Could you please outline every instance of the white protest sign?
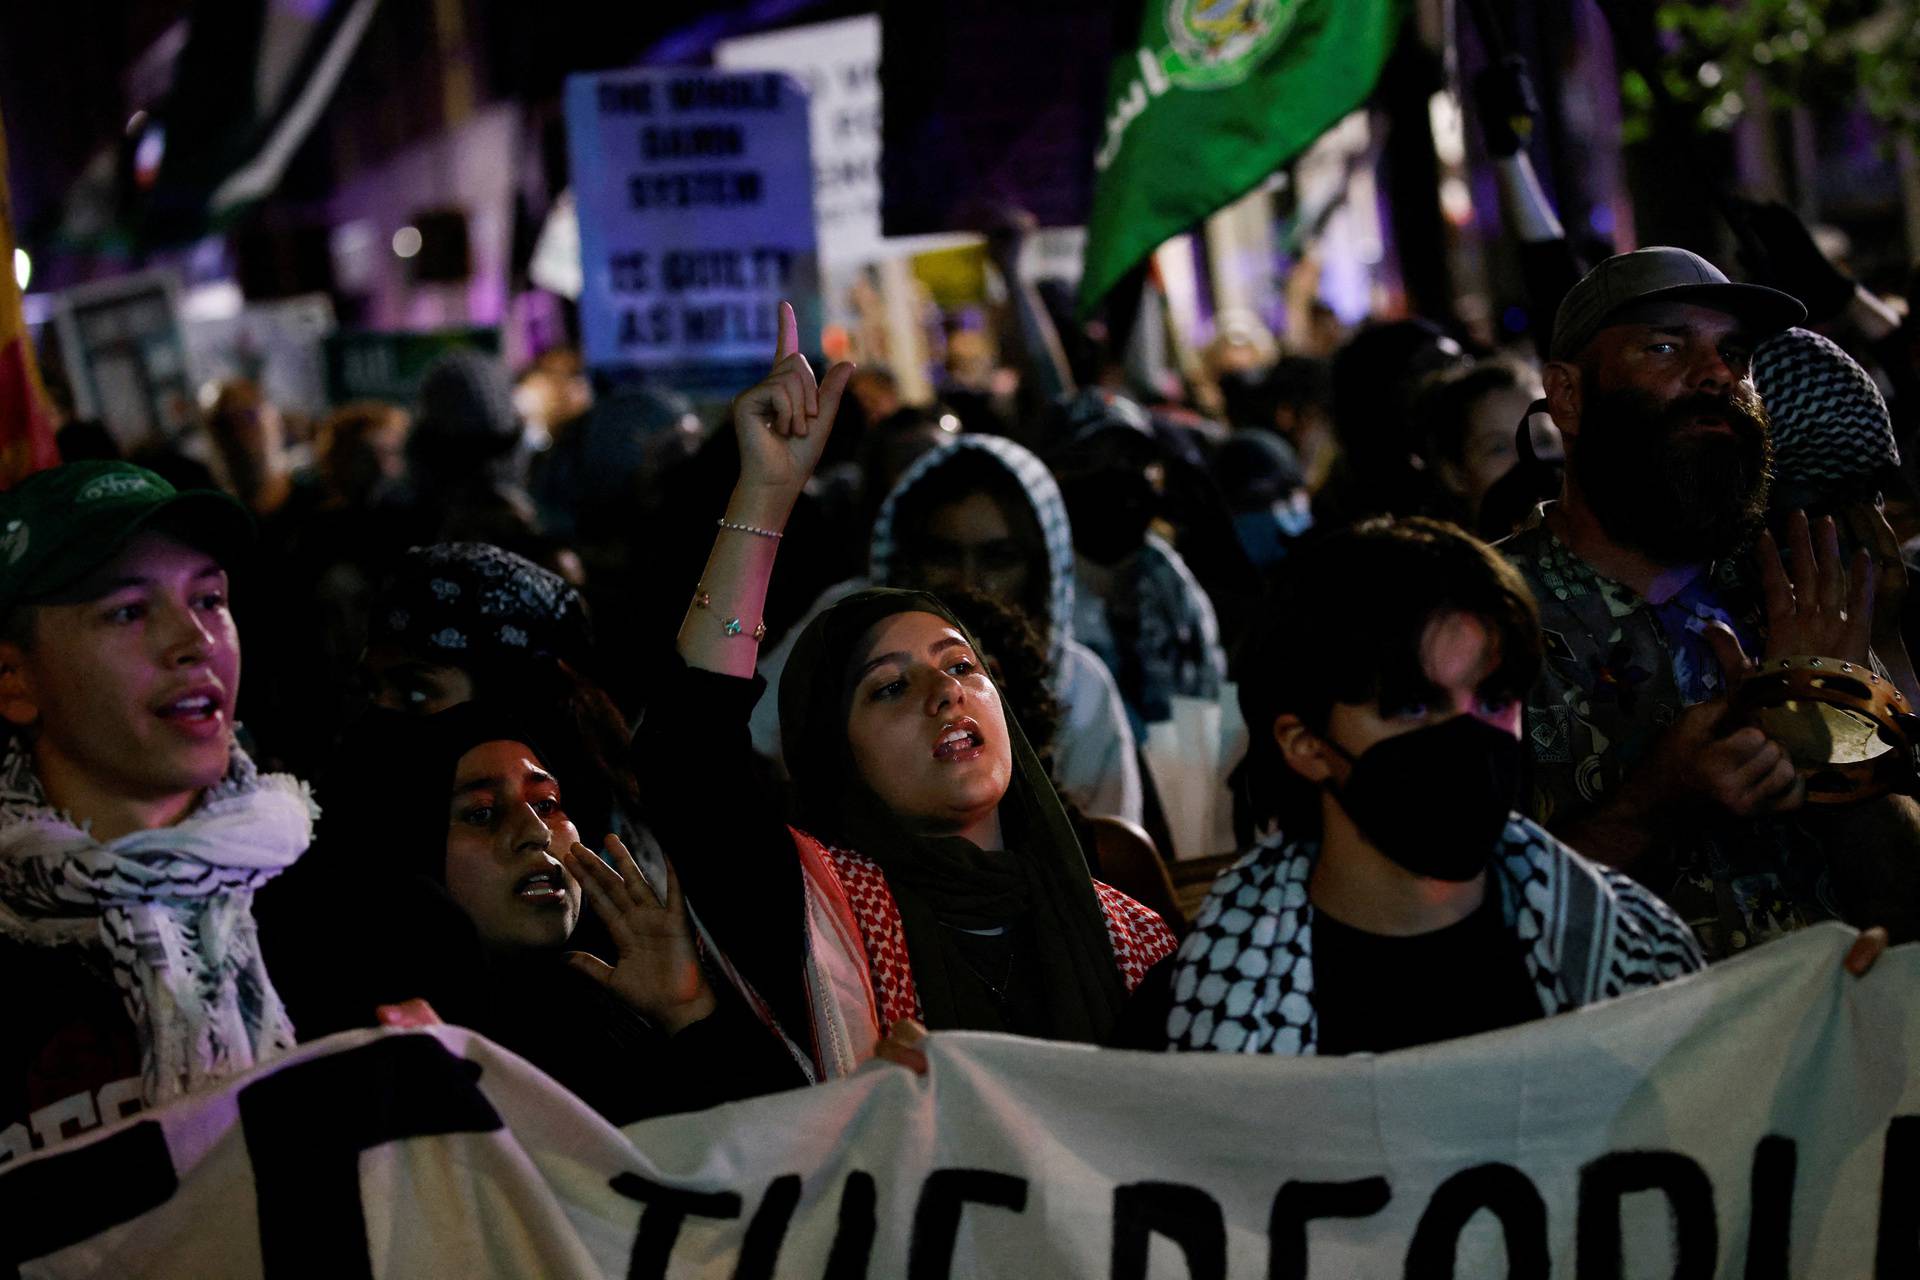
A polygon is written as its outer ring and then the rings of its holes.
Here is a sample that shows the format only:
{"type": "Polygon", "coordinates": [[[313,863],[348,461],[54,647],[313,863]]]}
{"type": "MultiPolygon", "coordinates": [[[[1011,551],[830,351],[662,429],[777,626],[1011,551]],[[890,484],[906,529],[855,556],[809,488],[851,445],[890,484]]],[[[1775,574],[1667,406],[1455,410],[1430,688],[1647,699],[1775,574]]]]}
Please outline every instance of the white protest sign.
{"type": "Polygon", "coordinates": [[[806,94],[795,81],[778,73],[641,70],[568,77],[566,112],[582,264],[581,316],[586,360],[595,367],[670,374],[682,384],[758,377],[771,358],[777,336],[775,307],[782,298],[795,302],[803,334],[817,333],[818,280],[806,94]]]}
{"type": "MultiPolygon", "coordinates": [[[[816,221],[821,263],[826,272],[839,273],[888,259],[981,242],[979,235],[956,233],[884,237],[881,222],[883,127],[883,101],[880,75],[881,27],[878,15],[859,16],[722,41],[714,46],[715,65],[732,70],[766,69],[785,72],[806,87],[810,98],[816,221]]],[[[1078,255],[1070,263],[1070,273],[1078,274],[1078,255]]]]}
{"type": "Polygon", "coordinates": [[[1445,1277],[1912,1277],[1920,1269],[1920,947],[1896,948],[1859,981],[1841,972],[1850,933],[1830,924],[1666,987],[1514,1030],[1376,1058],[1308,1059],[1126,1053],[976,1034],[934,1035],[925,1079],[881,1062],[842,1082],[614,1130],[528,1065],[467,1031],[355,1032],[321,1041],[232,1084],[0,1170],[0,1256],[30,1277],[217,1276],[868,1277],[1445,1277]]]}
{"type": "Polygon", "coordinates": [[[79,416],[100,419],[123,451],[130,453],[157,440],[172,441],[187,432],[197,418],[195,372],[182,328],[179,279],[171,270],[156,270],[91,282],[64,291],[54,296],[54,319],[79,416]]]}
{"type": "Polygon", "coordinates": [[[830,270],[872,262],[883,255],[880,217],[881,93],[879,80],[880,20],[876,14],[718,42],[713,51],[716,65],[730,70],[769,69],[787,72],[806,88],[811,106],[811,130],[816,224],[822,264],[830,270]]]}

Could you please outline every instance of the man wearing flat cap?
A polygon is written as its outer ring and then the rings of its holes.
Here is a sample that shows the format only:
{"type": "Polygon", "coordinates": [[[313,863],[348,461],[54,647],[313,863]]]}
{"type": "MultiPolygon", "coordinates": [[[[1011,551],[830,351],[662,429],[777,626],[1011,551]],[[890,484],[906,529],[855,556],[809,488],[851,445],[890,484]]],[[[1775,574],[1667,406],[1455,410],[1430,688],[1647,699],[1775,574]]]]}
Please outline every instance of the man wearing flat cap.
{"type": "Polygon", "coordinates": [[[1544,377],[1546,404],[1567,445],[1563,493],[1500,547],[1528,580],[1540,604],[1548,658],[1526,705],[1535,816],[1582,853],[1627,871],[1660,894],[1693,926],[1709,956],[1724,957],[1808,923],[1830,918],[1907,928],[1917,887],[1902,869],[1920,850],[1920,810],[1902,796],[1810,811],[1801,778],[1783,746],[1730,713],[1729,692],[1753,661],[1814,653],[1867,664],[1871,575],[1843,562],[1833,522],[1789,519],[1784,547],[1764,531],[1772,459],[1769,423],[1750,376],[1755,345],[1805,318],[1805,308],[1789,294],[1730,280],[1707,260],[1681,248],[1649,247],[1607,259],[1581,280],[1561,303],[1544,377]]]}

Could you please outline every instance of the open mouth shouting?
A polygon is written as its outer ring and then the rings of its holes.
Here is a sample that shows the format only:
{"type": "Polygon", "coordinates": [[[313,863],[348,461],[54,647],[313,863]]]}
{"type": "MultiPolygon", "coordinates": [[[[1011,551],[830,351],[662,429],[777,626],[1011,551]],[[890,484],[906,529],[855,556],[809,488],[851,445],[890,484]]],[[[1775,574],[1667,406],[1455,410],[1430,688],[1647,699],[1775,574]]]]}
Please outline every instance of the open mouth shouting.
{"type": "Polygon", "coordinates": [[[168,693],[150,707],[154,714],[175,730],[195,738],[212,738],[224,731],[227,721],[225,696],[217,685],[206,683],[168,693]]]}
{"type": "Polygon", "coordinates": [[[526,876],[515,882],[513,894],[516,900],[536,906],[566,906],[568,899],[567,885],[564,873],[559,866],[545,867],[526,876]]]}
{"type": "Polygon", "coordinates": [[[978,758],[984,749],[985,741],[978,724],[969,716],[943,724],[933,747],[932,754],[935,760],[945,763],[968,761],[978,758]]]}

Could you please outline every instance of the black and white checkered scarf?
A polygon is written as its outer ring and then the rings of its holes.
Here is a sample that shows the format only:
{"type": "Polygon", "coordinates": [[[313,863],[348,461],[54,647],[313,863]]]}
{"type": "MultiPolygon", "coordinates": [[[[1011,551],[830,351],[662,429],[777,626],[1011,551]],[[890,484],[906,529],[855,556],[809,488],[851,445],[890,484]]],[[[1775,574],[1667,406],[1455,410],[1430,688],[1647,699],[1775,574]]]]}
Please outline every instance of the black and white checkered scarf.
{"type": "Polygon", "coordinates": [[[0,934],[36,944],[97,946],[103,950],[143,1049],[144,1099],[154,1105],[251,1067],[293,1046],[293,1028],[268,978],[251,915],[253,891],[293,863],[309,845],[317,810],[306,784],[286,774],[262,775],[237,746],[227,775],[186,819],[171,827],[139,831],[102,843],[48,803],[26,748],[16,739],[0,762],[0,934]]]}
{"type": "Polygon", "coordinates": [[[1887,405],[1873,377],[1832,340],[1805,329],[1791,328],[1761,343],[1752,356],[1752,373],[1771,420],[1776,481],[1818,491],[1901,464],[1901,457],[1887,405]]]}
{"type": "MultiPolygon", "coordinates": [[[[1319,849],[1315,843],[1275,838],[1249,853],[1216,880],[1176,958],[1167,1034],[1170,1047],[1187,1050],[1308,1055],[1316,1052],[1318,1025],[1312,957],[1314,911],[1308,896],[1308,880],[1319,849]]],[[[1531,821],[1512,814],[1492,863],[1491,886],[1497,891],[1505,922],[1528,947],[1524,959],[1547,1016],[1695,972],[1705,964],[1690,928],[1638,883],[1584,859],[1531,821]]]]}

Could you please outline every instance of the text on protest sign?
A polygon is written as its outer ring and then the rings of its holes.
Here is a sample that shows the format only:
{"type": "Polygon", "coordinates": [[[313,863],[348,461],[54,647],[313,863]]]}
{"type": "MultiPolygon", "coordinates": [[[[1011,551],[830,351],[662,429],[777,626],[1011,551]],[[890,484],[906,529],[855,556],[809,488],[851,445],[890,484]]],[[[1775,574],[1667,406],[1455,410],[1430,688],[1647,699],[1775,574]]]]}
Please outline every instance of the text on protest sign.
{"type": "Polygon", "coordinates": [[[318,1043],[232,1084],[0,1171],[0,1256],[34,1277],[219,1275],[769,1277],[1246,1277],[1449,1276],[1914,1277],[1920,1267],[1920,947],[1896,948],[1862,981],[1840,971],[1848,933],[1828,925],[1662,989],[1523,1028],[1384,1057],[1329,1060],[1117,1053],[989,1035],[936,1034],[926,1079],[880,1062],[840,1083],[614,1130],[525,1063],[466,1031],[353,1032],[318,1043]]]}
{"type": "Polygon", "coordinates": [[[880,21],[877,15],[861,16],[721,42],[714,49],[715,64],[731,70],[762,68],[784,71],[799,80],[807,90],[811,106],[811,132],[816,225],[823,268],[856,266],[877,260],[884,253],[879,216],[881,135],[879,73],[880,21]]]}
{"type": "Polygon", "coordinates": [[[805,333],[816,329],[818,283],[807,97],[794,80],[774,72],[726,74],[682,70],[573,75],[566,85],[566,112],[583,269],[581,314],[586,360],[594,367],[680,373],[683,381],[737,376],[738,370],[764,370],[777,338],[776,307],[782,298],[794,301],[805,333]]]}

